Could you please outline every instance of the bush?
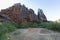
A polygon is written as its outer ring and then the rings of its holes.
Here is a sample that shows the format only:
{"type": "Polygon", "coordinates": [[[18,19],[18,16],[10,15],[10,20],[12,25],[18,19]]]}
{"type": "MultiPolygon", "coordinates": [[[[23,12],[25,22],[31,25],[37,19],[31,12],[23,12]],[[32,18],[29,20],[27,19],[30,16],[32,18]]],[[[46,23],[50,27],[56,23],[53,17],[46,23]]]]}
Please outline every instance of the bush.
{"type": "Polygon", "coordinates": [[[4,35],[0,35],[0,40],[8,40],[8,38],[6,34],[2,34],[4,35]]]}
{"type": "Polygon", "coordinates": [[[16,28],[29,28],[29,27],[33,28],[37,28],[38,26],[38,24],[36,23],[32,23],[26,22],[28,23],[24,23],[18,24],[20,25],[16,28]]]}
{"type": "Polygon", "coordinates": [[[28,27],[37,28],[45,28],[56,31],[60,31],[60,23],[54,22],[42,22],[38,23],[23,23],[19,24],[18,28],[30,28],[28,27]]]}
{"type": "Polygon", "coordinates": [[[0,40],[6,40],[4,39],[8,40],[5,38],[7,37],[6,34],[7,33],[14,31],[16,29],[15,26],[15,24],[14,26],[12,22],[0,22],[0,40]]]}
{"type": "Polygon", "coordinates": [[[55,22],[55,23],[52,24],[52,30],[56,31],[60,31],[60,23],[55,22]]]}
{"type": "Polygon", "coordinates": [[[29,23],[23,23],[19,24],[17,28],[27,28],[31,26],[31,23],[27,22],[29,23]]]}
{"type": "Polygon", "coordinates": [[[60,23],[54,22],[44,22],[39,25],[42,26],[42,28],[45,28],[56,31],[60,31],[60,23]]]}

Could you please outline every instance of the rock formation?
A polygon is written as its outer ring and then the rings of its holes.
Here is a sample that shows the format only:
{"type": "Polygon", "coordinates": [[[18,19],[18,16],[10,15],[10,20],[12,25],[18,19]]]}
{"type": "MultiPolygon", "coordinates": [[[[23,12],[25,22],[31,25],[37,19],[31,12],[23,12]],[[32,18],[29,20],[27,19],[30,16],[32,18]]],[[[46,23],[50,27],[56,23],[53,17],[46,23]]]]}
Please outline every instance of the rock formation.
{"type": "Polygon", "coordinates": [[[42,10],[43,9],[38,9],[38,17],[39,21],[47,22],[47,19],[42,10]]]}
{"type": "Polygon", "coordinates": [[[20,23],[29,22],[39,22],[40,20],[43,21],[47,21],[46,17],[41,9],[38,10],[38,15],[36,15],[32,9],[28,9],[25,5],[22,5],[19,3],[15,4],[13,6],[6,9],[1,10],[1,13],[8,16],[10,19],[16,23],[20,23]]]}
{"type": "Polygon", "coordinates": [[[9,17],[8,16],[1,13],[0,14],[0,22],[7,22],[11,21],[9,17]]]}
{"type": "Polygon", "coordinates": [[[37,16],[32,9],[29,9],[29,18],[31,22],[37,22],[38,21],[38,17],[37,16]]]}

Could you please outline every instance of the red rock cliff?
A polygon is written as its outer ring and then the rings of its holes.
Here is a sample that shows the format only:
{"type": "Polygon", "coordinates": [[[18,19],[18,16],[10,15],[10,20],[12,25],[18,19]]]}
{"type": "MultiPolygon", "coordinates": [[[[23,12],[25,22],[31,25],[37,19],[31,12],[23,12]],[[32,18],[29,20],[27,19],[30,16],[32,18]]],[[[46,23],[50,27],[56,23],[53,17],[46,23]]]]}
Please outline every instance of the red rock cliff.
{"type": "MultiPolygon", "coordinates": [[[[38,15],[36,15],[32,9],[29,9],[24,6],[26,5],[22,5],[19,3],[15,4],[13,6],[3,10],[1,10],[1,13],[7,15],[10,19],[11,17],[11,20],[17,23],[21,23],[28,22],[36,22],[42,19],[38,19],[38,15]]],[[[46,20],[47,20],[45,16],[44,16],[46,20]]],[[[39,16],[39,18],[40,18],[40,17],[39,16]]]]}

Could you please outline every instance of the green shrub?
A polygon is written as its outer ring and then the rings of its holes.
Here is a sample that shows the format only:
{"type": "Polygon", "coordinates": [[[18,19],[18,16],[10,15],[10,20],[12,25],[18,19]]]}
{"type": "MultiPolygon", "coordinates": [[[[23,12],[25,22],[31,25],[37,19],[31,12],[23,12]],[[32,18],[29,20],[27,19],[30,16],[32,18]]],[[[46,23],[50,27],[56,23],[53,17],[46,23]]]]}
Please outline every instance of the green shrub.
{"type": "Polygon", "coordinates": [[[0,40],[8,40],[4,37],[7,37],[6,34],[7,33],[14,31],[16,29],[15,26],[15,24],[14,26],[12,22],[0,22],[0,40]]]}
{"type": "Polygon", "coordinates": [[[45,28],[56,31],[60,31],[60,23],[54,22],[44,22],[40,24],[40,27],[45,28]]]}
{"type": "Polygon", "coordinates": [[[24,23],[18,24],[20,25],[16,28],[29,28],[29,27],[33,28],[37,28],[39,26],[38,23],[32,23],[26,22],[28,23],[24,23]]]}
{"type": "Polygon", "coordinates": [[[19,24],[17,28],[27,28],[31,26],[31,23],[27,22],[29,23],[23,23],[19,24]]]}
{"type": "Polygon", "coordinates": [[[23,23],[19,24],[18,28],[30,28],[28,27],[35,28],[45,28],[56,31],[60,31],[60,23],[54,22],[46,22],[34,23],[30,23],[26,22],[28,23],[23,23]]]}
{"type": "Polygon", "coordinates": [[[4,35],[0,35],[0,40],[8,40],[8,38],[6,34],[2,34],[4,35]]]}
{"type": "Polygon", "coordinates": [[[39,23],[39,27],[44,28],[46,27],[47,23],[45,22],[41,22],[43,23],[39,23]]]}
{"type": "Polygon", "coordinates": [[[36,23],[32,23],[30,27],[35,28],[39,27],[38,26],[38,24],[36,23]]]}

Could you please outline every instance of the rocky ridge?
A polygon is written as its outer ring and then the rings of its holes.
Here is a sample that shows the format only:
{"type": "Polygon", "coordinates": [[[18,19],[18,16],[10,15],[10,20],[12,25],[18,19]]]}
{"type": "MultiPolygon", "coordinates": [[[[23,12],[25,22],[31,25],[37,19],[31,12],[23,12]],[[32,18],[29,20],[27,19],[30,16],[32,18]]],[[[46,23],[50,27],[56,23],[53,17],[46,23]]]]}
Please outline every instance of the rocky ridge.
{"type": "Polygon", "coordinates": [[[13,21],[16,23],[20,23],[29,22],[33,23],[36,22],[41,22],[39,21],[46,22],[47,20],[47,19],[42,10],[43,9],[38,9],[38,15],[36,15],[33,9],[29,9],[24,5],[19,4],[21,3],[17,3],[13,5],[13,6],[6,9],[1,10],[0,14],[8,15],[6,16],[8,17],[13,21]]]}

